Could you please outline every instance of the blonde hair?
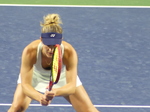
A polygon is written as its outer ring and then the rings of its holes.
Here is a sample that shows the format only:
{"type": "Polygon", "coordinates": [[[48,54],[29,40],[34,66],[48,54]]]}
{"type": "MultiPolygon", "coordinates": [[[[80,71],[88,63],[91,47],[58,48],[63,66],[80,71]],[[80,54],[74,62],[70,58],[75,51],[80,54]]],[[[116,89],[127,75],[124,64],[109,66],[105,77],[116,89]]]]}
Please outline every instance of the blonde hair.
{"type": "Polygon", "coordinates": [[[62,27],[59,25],[63,23],[62,22],[59,15],[57,14],[48,14],[48,15],[43,17],[43,21],[44,19],[43,23],[41,22],[40,24],[42,28],[41,27],[41,32],[44,33],[52,32],[61,33],[62,35],[63,30],[62,32],[62,27]]]}

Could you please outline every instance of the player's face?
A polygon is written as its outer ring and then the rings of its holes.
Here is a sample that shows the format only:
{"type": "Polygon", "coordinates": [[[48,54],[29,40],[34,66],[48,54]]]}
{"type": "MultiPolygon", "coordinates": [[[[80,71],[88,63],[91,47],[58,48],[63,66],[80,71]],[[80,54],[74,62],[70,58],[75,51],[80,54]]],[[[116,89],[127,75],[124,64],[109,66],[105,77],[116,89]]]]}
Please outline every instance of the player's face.
{"type": "Polygon", "coordinates": [[[50,58],[52,57],[54,50],[54,45],[50,45],[46,46],[48,45],[43,45],[43,51],[46,56],[50,58]]]}

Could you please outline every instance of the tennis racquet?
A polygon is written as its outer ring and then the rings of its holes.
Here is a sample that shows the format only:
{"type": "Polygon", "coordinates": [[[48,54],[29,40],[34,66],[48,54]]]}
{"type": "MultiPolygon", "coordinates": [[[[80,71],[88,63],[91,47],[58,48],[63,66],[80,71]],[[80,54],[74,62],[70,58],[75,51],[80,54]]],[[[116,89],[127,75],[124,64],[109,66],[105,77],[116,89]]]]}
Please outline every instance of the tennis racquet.
{"type": "Polygon", "coordinates": [[[50,92],[51,90],[53,86],[53,85],[58,83],[60,77],[62,64],[62,60],[61,49],[59,44],[57,44],[54,46],[54,50],[52,58],[52,62],[50,75],[49,90],[50,92]]]}

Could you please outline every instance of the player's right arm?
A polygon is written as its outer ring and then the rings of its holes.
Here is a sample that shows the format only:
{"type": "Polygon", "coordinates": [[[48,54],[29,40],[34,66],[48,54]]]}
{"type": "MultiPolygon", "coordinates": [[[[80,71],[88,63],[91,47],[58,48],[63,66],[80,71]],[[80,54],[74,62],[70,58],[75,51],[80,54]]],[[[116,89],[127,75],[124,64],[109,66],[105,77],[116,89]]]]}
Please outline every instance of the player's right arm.
{"type": "Polygon", "coordinates": [[[39,45],[35,42],[33,42],[26,47],[25,48],[23,51],[22,55],[21,66],[20,72],[21,74],[21,83],[23,91],[26,95],[32,99],[40,102],[41,104],[46,106],[47,105],[51,102],[47,100],[46,101],[46,96],[36,91],[32,86],[32,78],[33,70],[33,66],[36,62],[36,58],[37,46],[35,45],[39,45]]]}
{"type": "Polygon", "coordinates": [[[32,78],[33,70],[33,66],[36,61],[36,50],[33,45],[33,43],[32,43],[25,47],[25,49],[23,50],[21,62],[21,67],[20,71],[21,75],[21,83],[23,91],[26,95],[32,99],[39,101],[40,101],[41,94],[35,90],[32,86],[32,78]]]}

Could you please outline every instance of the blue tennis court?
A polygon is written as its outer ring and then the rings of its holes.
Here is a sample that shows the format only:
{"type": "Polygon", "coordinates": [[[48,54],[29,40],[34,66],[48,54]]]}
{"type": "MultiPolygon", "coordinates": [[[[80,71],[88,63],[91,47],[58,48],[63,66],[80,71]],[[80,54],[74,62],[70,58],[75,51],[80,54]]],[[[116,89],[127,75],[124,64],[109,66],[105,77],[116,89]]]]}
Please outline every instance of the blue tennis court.
{"type": "MultiPolygon", "coordinates": [[[[79,59],[78,74],[94,105],[102,112],[150,112],[150,18],[150,8],[128,7],[83,7],[61,7],[21,6],[0,6],[0,47],[0,75],[1,73],[0,82],[0,112],[5,112],[9,108],[9,104],[11,104],[16,85],[20,67],[21,54],[24,47],[32,41],[40,37],[40,23],[45,15],[49,13],[57,13],[61,16],[63,23],[64,35],[63,33],[64,40],[72,44],[78,52],[79,59]],[[119,107],[124,106],[126,107],[119,107]]],[[[53,100],[52,104],[63,104],[63,106],[50,106],[46,107],[38,106],[30,106],[26,112],[51,112],[75,112],[71,106],[64,106],[69,104],[67,101],[60,97],[58,97],[53,100]]],[[[32,104],[37,104],[39,103],[33,100],[32,104]]]]}

